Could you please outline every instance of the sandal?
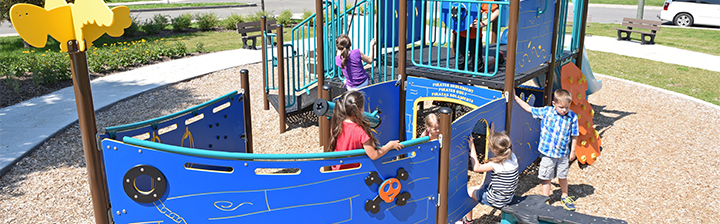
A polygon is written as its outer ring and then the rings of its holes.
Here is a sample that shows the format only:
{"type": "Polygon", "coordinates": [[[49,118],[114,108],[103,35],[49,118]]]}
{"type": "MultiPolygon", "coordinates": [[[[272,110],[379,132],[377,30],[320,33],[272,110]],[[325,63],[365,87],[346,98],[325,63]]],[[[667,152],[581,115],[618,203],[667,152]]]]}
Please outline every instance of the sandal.
{"type": "Polygon", "coordinates": [[[464,217],[462,219],[455,222],[455,224],[473,224],[473,221],[472,220],[468,220],[466,216],[462,216],[464,217]]]}

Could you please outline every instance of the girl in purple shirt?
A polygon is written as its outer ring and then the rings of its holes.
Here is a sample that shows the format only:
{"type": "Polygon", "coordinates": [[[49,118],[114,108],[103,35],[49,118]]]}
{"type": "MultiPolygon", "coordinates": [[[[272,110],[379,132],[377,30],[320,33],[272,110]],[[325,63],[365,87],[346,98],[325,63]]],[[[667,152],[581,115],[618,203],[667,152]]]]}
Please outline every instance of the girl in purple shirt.
{"type": "MultiPolygon", "coordinates": [[[[372,63],[373,59],[373,55],[372,50],[369,57],[365,55],[358,49],[351,50],[352,45],[349,37],[345,34],[340,34],[336,40],[337,54],[339,55],[335,57],[336,65],[342,68],[342,72],[345,78],[344,85],[347,90],[354,90],[368,85],[368,79],[369,77],[364,68],[363,63],[372,63]]],[[[371,42],[371,48],[372,49],[376,46],[376,41],[374,38],[371,42]]]]}

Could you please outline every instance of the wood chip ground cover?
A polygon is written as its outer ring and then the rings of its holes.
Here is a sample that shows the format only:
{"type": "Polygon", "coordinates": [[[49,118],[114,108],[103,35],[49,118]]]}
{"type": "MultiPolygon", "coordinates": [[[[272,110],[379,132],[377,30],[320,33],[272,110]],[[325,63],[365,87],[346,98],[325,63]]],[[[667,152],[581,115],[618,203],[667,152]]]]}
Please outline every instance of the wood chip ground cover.
{"type": "MultiPolygon", "coordinates": [[[[572,164],[568,180],[570,195],[577,196],[576,205],[580,213],[626,220],[632,223],[720,223],[720,188],[716,182],[720,177],[720,150],[716,145],[719,139],[720,127],[720,110],[679,97],[605,76],[603,89],[590,96],[589,101],[596,112],[594,122],[603,140],[603,153],[591,167],[572,164]]],[[[78,125],[74,124],[48,140],[29,156],[21,160],[13,169],[0,179],[0,223],[94,223],[92,206],[78,125]]],[[[286,134],[279,134],[277,111],[262,109],[262,81],[260,63],[220,71],[194,79],[160,88],[117,103],[96,114],[98,128],[137,122],[176,112],[201,103],[240,88],[239,70],[243,68],[250,70],[254,148],[257,153],[298,153],[321,152],[315,117],[311,114],[293,117],[286,134]]],[[[536,166],[531,166],[522,175],[516,195],[541,194],[536,166]]],[[[479,204],[474,210],[475,223],[494,223],[498,221],[500,212],[479,204]]],[[[555,205],[559,206],[559,187],[554,180],[552,191],[555,205]]],[[[470,173],[472,185],[478,183],[478,175],[470,173]]]]}

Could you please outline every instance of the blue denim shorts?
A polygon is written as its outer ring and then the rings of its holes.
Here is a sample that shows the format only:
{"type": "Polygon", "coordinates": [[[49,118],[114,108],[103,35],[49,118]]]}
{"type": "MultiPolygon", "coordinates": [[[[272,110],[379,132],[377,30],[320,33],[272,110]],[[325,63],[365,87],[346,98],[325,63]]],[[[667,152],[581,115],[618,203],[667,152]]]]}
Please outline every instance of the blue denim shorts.
{"type": "Polygon", "coordinates": [[[480,203],[483,204],[490,206],[492,206],[487,200],[487,189],[489,185],[485,185],[477,191],[477,195],[476,196],[479,200],[480,203]]]}

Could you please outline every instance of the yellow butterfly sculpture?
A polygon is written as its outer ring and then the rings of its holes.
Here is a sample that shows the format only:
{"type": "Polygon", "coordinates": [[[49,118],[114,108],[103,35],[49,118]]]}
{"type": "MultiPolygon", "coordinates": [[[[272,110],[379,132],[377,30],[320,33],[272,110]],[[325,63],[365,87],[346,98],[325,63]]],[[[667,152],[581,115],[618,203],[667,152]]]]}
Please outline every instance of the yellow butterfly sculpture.
{"type": "Polygon", "coordinates": [[[71,40],[79,40],[79,51],[85,51],[86,47],[86,42],[90,44],[105,33],[116,38],[124,33],[124,29],[131,25],[132,21],[129,15],[130,11],[126,6],[119,6],[110,10],[102,0],[76,0],[74,4],[69,4],[62,0],[46,0],[44,8],[29,4],[21,3],[13,5],[10,11],[11,21],[17,32],[26,42],[35,47],[45,47],[48,34],[60,42],[61,51],[67,52],[67,42],[71,40]]]}

